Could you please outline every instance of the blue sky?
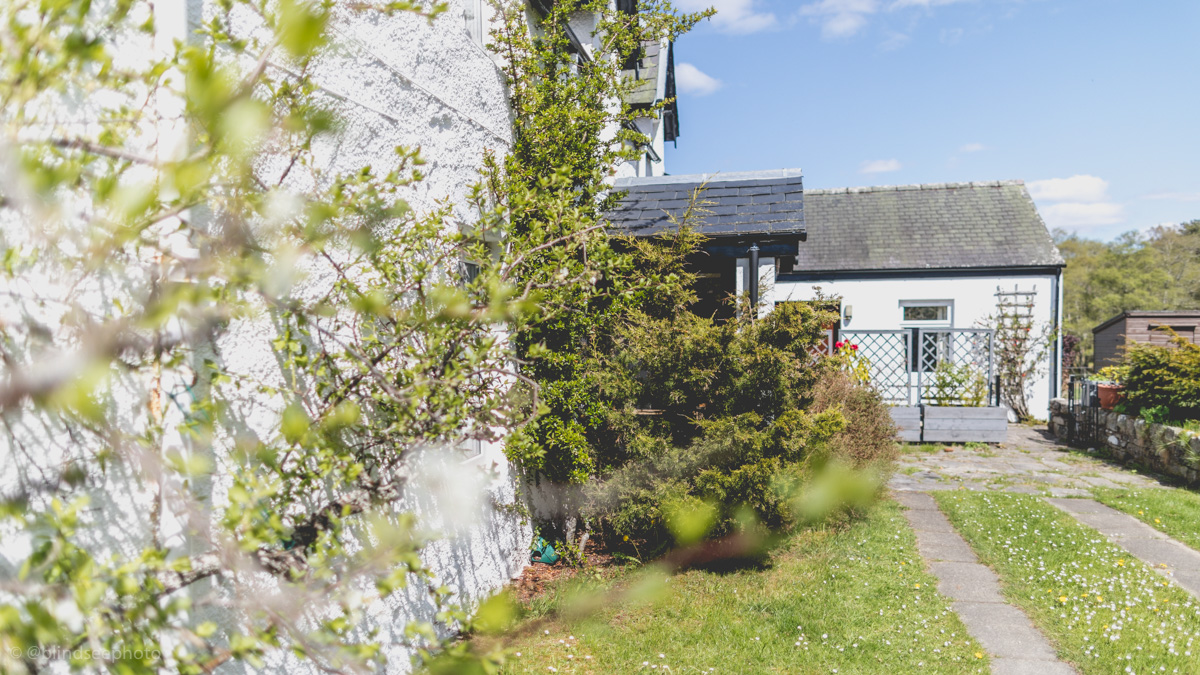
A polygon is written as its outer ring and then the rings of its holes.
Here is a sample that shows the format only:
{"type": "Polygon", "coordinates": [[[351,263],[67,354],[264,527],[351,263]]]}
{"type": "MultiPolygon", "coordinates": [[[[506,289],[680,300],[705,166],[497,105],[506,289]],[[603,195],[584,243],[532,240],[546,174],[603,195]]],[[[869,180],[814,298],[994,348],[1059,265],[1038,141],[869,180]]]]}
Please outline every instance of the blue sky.
{"type": "Polygon", "coordinates": [[[1200,217],[1200,0],[674,0],[684,10],[714,5],[720,14],[680,39],[675,48],[681,127],[678,149],[667,147],[667,169],[673,174],[803,167],[807,188],[965,181],[1019,178],[1026,181],[1047,224],[1105,240],[1124,232],[1200,217]]]}

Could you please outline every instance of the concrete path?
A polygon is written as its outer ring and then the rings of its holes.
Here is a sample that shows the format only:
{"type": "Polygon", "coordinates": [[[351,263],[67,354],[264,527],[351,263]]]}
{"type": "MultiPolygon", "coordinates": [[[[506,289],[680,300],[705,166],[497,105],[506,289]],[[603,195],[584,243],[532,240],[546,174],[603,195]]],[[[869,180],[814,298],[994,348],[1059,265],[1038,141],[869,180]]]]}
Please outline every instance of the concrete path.
{"type": "Polygon", "coordinates": [[[999,579],[991,569],[980,563],[971,548],[955,530],[928,493],[907,491],[896,493],[896,500],[908,508],[903,512],[916,533],[919,551],[933,574],[939,580],[938,591],[952,600],[952,608],[961,617],[968,631],[991,654],[992,675],[1070,675],[1075,672],[1069,665],[1057,659],[1055,650],[1021,610],[1007,603],[1000,593],[999,579]]]}
{"type": "Polygon", "coordinates": [[[1135,518],[1095,501],[1086,499],[1062,499],[1050,498],[1049,502],[1072,515],[1082,523],[1095,529],[1161,574],[1173,579],[1180,586],[1200,599],[1200,553],[1158,531],[1135,518]]]}
{"type": "Polygon", "coordinates": [[[1155,487],[1159,484],[1150,478],[1082,452],[1066,452],[1044,428],[1010,425],[1006,443],[1000,445],[965,447],[938,443],[925,448],[933,452],[911,451],[901,457],[890,485],[893,491],[924,491],[960,489],[1020,492],[1055,497],[1090,496],[1090,487],[1155,487]]]}

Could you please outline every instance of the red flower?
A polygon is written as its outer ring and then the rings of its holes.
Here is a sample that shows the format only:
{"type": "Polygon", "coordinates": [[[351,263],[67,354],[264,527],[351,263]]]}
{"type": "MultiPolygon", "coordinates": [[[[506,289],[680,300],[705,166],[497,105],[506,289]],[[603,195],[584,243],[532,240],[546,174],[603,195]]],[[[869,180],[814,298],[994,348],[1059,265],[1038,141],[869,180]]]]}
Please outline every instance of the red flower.
{"type": "Polygon", "coordinates": [[[856,344],[851,344],[850,347],[853,350],[857,351],[858,349],[858,345],[856,344]]]}
{"type": "Polygon", "coordinates": [[[844,344],[841,340],[835,344],[835,349],[839,349],[843,348],[844,344]]]}

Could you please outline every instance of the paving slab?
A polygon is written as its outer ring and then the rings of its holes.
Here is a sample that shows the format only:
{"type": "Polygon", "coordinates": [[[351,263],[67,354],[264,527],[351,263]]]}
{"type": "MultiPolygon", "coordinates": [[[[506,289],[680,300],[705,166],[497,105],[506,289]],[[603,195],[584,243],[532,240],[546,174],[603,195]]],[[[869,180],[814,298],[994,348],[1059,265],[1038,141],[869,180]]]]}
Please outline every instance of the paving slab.
{"type": "Polygon", "coordinates": [[[1082,513],[1095,514],[1122,515],[1117,511],[1099,502],[1089,499],[1058,499],[1053,498],[1046,500],[1063,510],[1067,511],[1073,514],[1084,514],[1082,513]]]}
{"type": "Polygon", "coordinates": [[[918,531],[923,531],[949,533],[953,534],[955,531],[946,517],[940,511],[920,510],[913,510],[907,513],[909,521],[913,528],[918,531]]]}
{"type": "Polygon", "coordinates": [[[939,579],[938,590],[944,595],[955,601],[992,603],[1002,603],[1003,599],[1000,593],[999,579],[991,569],[979,563],[961,562],[929,562],[930,571],[939,579]]]}
{"type": "Polygon", "coordinates": [[[930,494],[922,492],[899,492],[894,495],[895,500],[910,510],[939,511],[936,502],[930,494]]]}
{"type": "Polygon", "coordinates": [[[1132,517],[1124,514],[1083,513],[1081,514],[1073,514],[1077,520],[1089,526],[1114,539],[1167,540],[1167,536],[1132,517]]]}
{"type": "Polygon", "coordinates": [[[1176,570],[1170,575],[1177,584],[1194,595],[1200,598],[1200,571],[1190,570],[1176,570]]]}
{"type": "Polygon", "coordinates": [[[1117,539],[1117,543],[1137,557],[1155,567],[1164,564],[1173,569],[1182,570],[1200,571],[1200,554],[1180,543],[1169,539],[1165,540],[1153,539],[1117,539]]]}
{"type": "Polygon", "coordinates": [[[1031,660],[1006,658],[992,658],[991,663],[991,675],[1075,675],[1075,671],[1065,663],[1057,661],[1031,660]]]}
{"type": "Polygon", "coordinates": [[[1079,488],[1066,488],[1052,487],[1048,490],[1053,497],[1063,498],[1066,497],[1085,497],[1090,496],[1091,493],[1087,490],[1079,488]]]}
{"type": "Polygon", "coordinates": [[[999,603],[955,602],[951,606],[972,633],[989,653],[1001,658],[1042,661],[1055,661],[1057,657],[1053,649],[1022,611],[1011,605],[999,603]]]}
{"type": "Polygon", "coordinates": [[[924,559],[932,561],[968,562],[977,563],[978,559],[974,552],[957,533],[916,531],[918,549],[924,559]]]}

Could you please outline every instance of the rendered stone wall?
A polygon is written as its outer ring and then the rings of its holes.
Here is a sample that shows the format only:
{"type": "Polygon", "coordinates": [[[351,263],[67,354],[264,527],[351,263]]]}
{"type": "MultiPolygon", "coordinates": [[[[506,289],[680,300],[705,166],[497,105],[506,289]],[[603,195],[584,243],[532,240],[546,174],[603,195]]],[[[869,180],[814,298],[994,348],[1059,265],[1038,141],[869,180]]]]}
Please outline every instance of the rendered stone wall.
{"type": "MultiPolygon", "coordinates": [[[[1119,461],[1136,463],[1163,474],[1177,478],[1189,484],[1200,484],[1200,434],[1176,427],[1153,423],[1125,414],[1101,409],[1095,411],[1103,431],[1103,447],[1119,461]]],[[[1060,441],[1069,442],[1071,417],[1066,399],[1058,398],[1051,401],[1049,428],[1060,441]]]]}
{"type": "MultiPolygon", "coordinates": [[[[511,146],[511,121],[505,80],[493,59],[465,30],[459,4],[433,23],[405,13],[390,17],[336,13],[332,52],[313,67],[312,78],[345,124],[340,134],[319,140],[315,152],[323,170],[348,171],[367,165],[387,166],[397,146],[421,147],[426,178],[404,197],[419,212],[448,202],[459,220],[471,218],[464,200],[488,151],[503,155],[511,146]]],[[[450,458],[435,462],[413,456],[409,474],[411,489],[393,511],[415,513],[421,529],[438,535],[421,553],[437,579],[468,605],[474,605],[505,585],[527,565],[532,528],[520,502],[517,477],[504,456],[502,443],[488,443],[471,459],[440,448],[450,458]]],[[[173,550],[188,551],[186,522],[204,517],[162,507],[161,523],[151,525],[154,495],[139,477],[120,465],[91,477],[77,492],[91,497],[81,541],[98,558],[114,552],[133,556],[157,537],[173,550]]],[[[63,428],[35,420],[0,438],[0,495],[19,494],[36,475],[49,474],[83,450],[63,428]],[[19,451],[32,459],[13,462],[19,451]]],[[[271,341],[279,334],[266,309],[232,323],[203,353],[229,371],[275,385],[284,377],[271,341]]],[[[409,620],[436,621],[436,609],[424,584],[414,583],[406,590],[382,600],[363,588],[365,628],[377,630],[388,660],[385,673],[405,673],[412,669],[404,629],[409,620]]],[[[205,488],[216,512],[230,484],[223,453],[232,447],[234,433],[267,438],[278,426],[279,401],[249,393],[229,406],[241,426],[216,439],[213,461],[218,470],[205,488]]],[[[163,36],[189,40],[191,24],[212,10],[212,0],[175,0],[156,7],[156,22],[163,36]]],[[[74,286],[47,274],[21,281],[34,297],[85,299],[98,312],[111,299],[95,281],[74,286]]],[[[137,432],[152,393],[149,383],[130,377],[112,383],[124,429],[137,432]]],[[[315,673],[320,669],[283,649],[270,655],[262,669],[231,660],[216,669],[225,674],[260,672],[315,673]]],[[[0,579],[13,578],[33,548],[31,539],[0,530],[0,579]]],[[[0,244],[23,244],[32,236],[26,223],[10,213],[0,213],[0,244]]],[[[136,294],[145,282],[133,264],[105,268],[114,288],[136,294]]],[[[334,279],[326,268],[301,269],[296,293],[321,293],[334,279]]],[[[226,633],[238,630],[237,620],[215,602],[203,607],[197,601],[196,620],[215,620],[226,633]]],[[[26,308],[10,297],[0,303],[0,322],[16,326],[28,318],[26,308]]],[[[185,392],[188,386],[207,386],[206,382],[192,383],[186,372],[163,372],[161,391],[185,392]]],[[[172,430],[180,424],[189,400],[182,394],[165,405],[165,427],[172,430]]],[[[48,311],[32,315],[50,333],[68,335],[62,317],[48,311]]],[[[221,596],[223,590],[207,579],[184,590],[198,600],[221,596]]],[[[264,573],[256,593],[263,603],[271,601],[277,584],[264,573]]],[[[128,52],[150,52],[150,46],[131,42],[128,52]]],[[[168,432],[165,447],[186,443],[168,432]]],[[[249,15],[240,29],[255,30],[255,18],[249,15]]]]}

